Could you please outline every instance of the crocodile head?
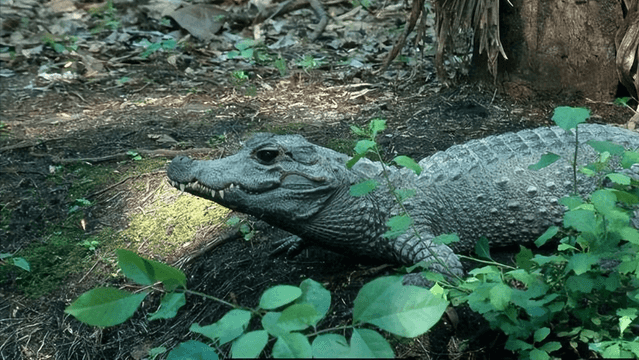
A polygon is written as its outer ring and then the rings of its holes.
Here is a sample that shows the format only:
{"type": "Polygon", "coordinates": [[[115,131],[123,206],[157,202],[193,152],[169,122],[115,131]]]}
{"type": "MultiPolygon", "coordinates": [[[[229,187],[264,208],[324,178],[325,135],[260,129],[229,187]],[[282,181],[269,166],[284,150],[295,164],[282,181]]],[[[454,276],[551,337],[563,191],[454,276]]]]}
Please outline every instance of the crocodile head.
{"type": "Polygon", "coordinates": [[[328,204],[339,189],[347,188],[352,182],[351,175],[344,166],[349,157],[335,151],[311,144],[302,137],[297,135],[258,134],[246,142],[244,148],[234,155],[217,160],[193,160],[183,156],[175,157],[168,167],[167,174],[173,186],[190,193],[210,200],[235,210],[256,216],[272,224],[286,229],[290,223],[302,222],[317,214],[328,204]]]}

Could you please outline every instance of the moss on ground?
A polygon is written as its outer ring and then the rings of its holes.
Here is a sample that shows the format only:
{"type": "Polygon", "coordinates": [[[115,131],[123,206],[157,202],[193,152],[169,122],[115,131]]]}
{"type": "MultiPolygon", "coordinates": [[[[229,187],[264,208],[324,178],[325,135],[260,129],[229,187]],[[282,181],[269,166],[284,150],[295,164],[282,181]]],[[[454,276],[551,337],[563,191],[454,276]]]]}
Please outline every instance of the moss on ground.
{"type": "Polygon", "coordinates": [[[119,235],[119,246],[134,251],[141,247],[146,248],[145,253],[150,253],[163,257],[176,251],[186,243],[192,241],[198,230],[206,226],[213,225],[220,222],[224,222],[226,217],[230,210],[208,200],[188,195],[181,195],[175,202],[170,203],[160,200],[154,208],[146,209],[144,213],[135,214],[131,218],[129,227],[119,235]]]}

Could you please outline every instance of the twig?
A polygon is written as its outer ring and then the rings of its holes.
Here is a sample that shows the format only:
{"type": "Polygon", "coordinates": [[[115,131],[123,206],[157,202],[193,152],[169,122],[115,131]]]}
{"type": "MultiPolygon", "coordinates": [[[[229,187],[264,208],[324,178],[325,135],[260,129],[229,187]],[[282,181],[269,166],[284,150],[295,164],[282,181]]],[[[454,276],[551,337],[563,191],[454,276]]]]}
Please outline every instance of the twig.
{"type": "Polygon", "coordinates": [[[411,32],[414,28],[416,23],[419,18],[422,11],[423,10],[424,0],[414,0],[413,5],[408,22],[405,26],[404,31],[397,41],[395,45],[385,60],[381,68],[375,72],[378,74],[384,72],[399,53],[404,46],[406,39],[411,32]]]}

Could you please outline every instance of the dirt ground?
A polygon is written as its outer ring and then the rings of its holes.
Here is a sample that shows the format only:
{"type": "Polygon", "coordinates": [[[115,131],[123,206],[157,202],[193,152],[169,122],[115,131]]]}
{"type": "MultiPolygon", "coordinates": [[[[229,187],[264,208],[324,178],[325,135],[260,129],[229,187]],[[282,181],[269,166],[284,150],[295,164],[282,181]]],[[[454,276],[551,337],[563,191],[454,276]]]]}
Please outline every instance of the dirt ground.
{"type": "MultiPolygon", "coordinates": [[[[16,71],[16,76],[0,79],[0,119],[6,126],[0,129],[0,205],[3,215],[11,214],[10,219],[0,220],[0,253],[16,253],[34,243],[46,242],[43,233],[48,226],[64,223],[73,201],[68,189],[83,178],[68,177],[66,182],[55,184],[49,181],[56,167],[89,162],[95,169],[109,165],[124,173],[137,165],[125,154],[132,149],[146,158],[156,158],[165,163],[177,154],[215,158],[233,153],[250,134],[263,131],[297,133],[320,145],[347,151],[355,139],[348,126],[365,126],[372,118],[386,118],[388,129],[379,138],[388,159],[400,153],[419,159],[452,145],[493,134],[550,124],[551,111],[557,106],[584,106],[592,109],[592,122],[624,124],[632,114],[626,109],[610,104],[562,98],[516,101],[485,86],[466,85],[451,89],[442,88],[434,76],[431,56],[419,60],[419,65],[393,64],[390,76],[378,76],[366,70],[345,70],[336,65],[292,72],[283,77],[271,67],[253,67],[248,82],[257,91],[253,97],[246,94],[246,85],[232,85],[226,72],[217,72],[209,62],[207,54],[193,50],[186,61],[170,64],[162,53],[143,61],[129,61],[100,78],[47,82],[37,76],[39,60],[1,61],[0,66],[16,71]],[[123,74],[136,81],[118,83],[123,74]]],[[[0,359],[143,359],[151,347],[163,346],[170,348],[194,336],[187,330],[192,323],[211,324],[229,309],[220,304],[190,295],[175,319],[146,322],[146,316],[157,309],[159,296],[150,296],[132,319],[121,325],[103,329],[87,326],[62,312],[80,294],[98,285],[127,286],[122,277],[110,277],[88,266],[83,272],[73,273],[54,290],[38,298],[27,297],[19,288],[20,276],[16,270],[0,281],[0,359]]],[[[359,262],[319,249],[309,249],[293,259],[269,256],[272,242],[287,235],[261,222],[253,223],[258,235],[249,242],[213,227],[203,238],[165,257],[143,248],[140,255],[180,266],[187,275],[189,288],[238,304],[255,307],[263,290],[278,283],[297,285],[307,276],[323,284],[332,294],[332,308],[322,326],[330,327],[349,322],[354,298],[362,285],[376,277],[393,273],[393,267],[359,262]],[[203,254],[193,256],[222,237],[227,240],[203,254]]],[[[502,349],[505,338],[492,331],[476,316],[464,309],[457,309],[458,321],[446,317],[427,334],[413,341],[393,341],[397,357],[486,359],[509,357],[502,349]]],[[[131,182],[109,183],[82,195],[94,203],[83,211],[87,226],[81,231],[86,239],[106,227],[119,231],[127,226],[129,213],[141,213],[156,200],[152,191],[167,182],[164,170],[140,171],[148,190],[133,192],[131,182]]],[[[98,252],[93,259],[99,267],[107,268],[115,255],[98,252]]],[[[56,57],[51,52],[41,56],[56,57]]]]}

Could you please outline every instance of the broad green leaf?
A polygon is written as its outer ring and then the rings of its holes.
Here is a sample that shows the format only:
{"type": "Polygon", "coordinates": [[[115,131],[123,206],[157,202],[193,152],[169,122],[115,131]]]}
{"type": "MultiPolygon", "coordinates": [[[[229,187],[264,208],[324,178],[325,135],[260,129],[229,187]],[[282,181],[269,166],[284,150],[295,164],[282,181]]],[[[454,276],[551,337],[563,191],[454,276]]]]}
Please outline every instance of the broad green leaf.
{"type": "Polygon", "coordinates": [[[565,197],[560,199],[559,201],[561,204],[566,206],[570,210],[572,210],[581,205],[584,203],[582,198],[578,196],[571,196],[569,197],[565,197]]]}
{"type": "Polygon", "coordinates": [[[614,144],[608,141],[602,141],[590,140],[586,142],[598,152],[601,153],[607,152],[612,155],[621,155],[625,152],[625,148],[620,145],[614,144]]]}
{"type": "Polygon", "coordinates": [[[189,329],[192,332],[201,334],[212,340],[219,339],[220,344],[224,344],[233,340],[240,336],[247,327],[251,317],[251,313],[249,311],[237,309],[233,309],[223,316],[220,320],[213,324],[205,326],[201,326],[197,323],[192,324],[189,329]]]}
{"type": "Polygon", "coordinates": [[[376,145],[377,144],[373,141],[369,140],[364,139],[366,140],[361,140],[357,142],[355,147],[354,149],[356,153],[362,155],[367,154],[368,150],[373,149],[376,145]]]}
{"type": "Polygon", "coordinates": [[[30,272],[30,265],[27,260],[21,257],[15,257],[11,259],[14,265],[26,271],[30,272]]]}
{"type": "Polygon", "coordinates": [[[558,350],[562,348],[561,343],[554,341],[555,342],[550,342],[543,344],[540,348],[540,350],[542,350],[548,353],[550,353],[558,350]]]}
{"type": "Polygon", "coordinates": [[[346,164],[347,169],[351,169],[363,156],[364,155],[357,154],[351,158],[346,164]]]}
{"type": "Polygon", "coordinates": [[[565,269],[565,274],[573,270],[576,275],[580,275],[590,271],[592,265],[597,264],[599,260],[599,256],[594,255],[590,253],[579,253],[573,255],[570,257],[565,269]]]}
{"type": "Polygon", "coordinates": [[[260,299],[259,306],[260,308],[268,310],[275,309],[279,307],[290,303],[294,301],[302,295],[302,291],[299,287],[288,285],[277,285],[266,290],[262,295],[260,299]]]}
{"type": "Polygon", "coordinates": [[[550,329],[547,327],[543,327],[538,329],[534,332],[534,341],[536,342],[540,342],[544,340],[550,333],[550,329]]]}
{"type": "Polygon", "coordinates": [[[376,279],[363,286],[354,302],[353,317],[355,323],[366,322],[377,326],[394,334],[406,337],[414,337],[424,333],[438,322],[449,303],[440,297],[434,295],[426,289],[413,286],[402,286],[402,277],[390,276],[376,279]]]}
{"type": "Polygon", "coordinates": [[[351,350],[349,344],[344,336],[337,334],[321,334],[314,339],[312,345],[312,353],[314,358],[344,358],[348,357],[351,350]]]}
{"type": "Polygon", "coordinates": [[[174,318],[180,308],[186,304],[185,296],[184,293],[167,293],[163,298],[161,302],[160,307],[155,313],[149,315],[149,320],[165,319],[174,318]]]}
{"type": "Polygon", "coordinates": [[[395,193],[397,196],[399,202],[402,203],[403,201],[416,195],[416,190],[414,189],[397,189],[396,188],[395,193]]]}
{"type": "Polygon", "coordinates": [[[578,124],[583,123],[590,117],[590,111],[584,108],[562,107],[556,107],[552,119],[558,126],[567,131],[571,129],[576,127],[578,124]]]}
{"type": "Polygon", "coordinates": [[[530,170],[537,171],[546,167],[552,164],[561,158],[560,157],[560,156],[556,154],[549,152],[548,153],[544,154],[537,163],[528,166],[529,171],[530,170]]]}
{"type": "Polygon", "coordinates": [[[436,237],[432,239],[433,244],[443,244],[448,245],[455,242],[459,242],[460,240],[457,234],[453,233],[454,234],[444,234],[437,236],[436,237]]]}
{"type": "Polygon", "coordinates": [[[574,275],[569,277],[566,281],[565,285],[568,290],[576,292],[589,293],[593,290],[594,284],[592,280],[587,275],[589,274],[583,274],[581,275],[574,275]]]}
{"type": "Polygon", "coordinates": [[[159,262],[143,258],[133,252],[122,249],[117,249],[118,260],[118,264],[126,276],[141,285],[151,285],[159,281],[163,283],[167,291],[174,291],[179,285],[186,289],[186,275],[180,270],[159,262]]]}
{"type": "Polygon", "coordinates": [[[316,317],[312,320],[311,325],[315,326],[327,313],[330,307],[331,301],[331,296],[330,291],[326,290],[321,284],[311,279],[306,279],[300,284],[300,288],[302,291],[302,295],[296,301],[296,303],[301,304],[305,303],[312,304],[317,313],[316,317]]]}
{"type": "Polygon", "coordinates": [[[497,310],[502,311],[506,308],[512,296],[512,289],[503,283],[500,283],[495,285],[491,288],[489,292],[490,296],[490,302],[497,310]]]}
{"type": "Polygon", "coordinates": [[[515,257],[516,266],[527,271],[531,269],[534,264],[531,260],[533,258],[533,254],[532,251],[523,246],[520,245],[520,251],[515,257]]]}
{"type": "Polygon", "coordinates": [[[380,132],[386,129],[386,121],[382,119],[377,118],[370,121],[369,125],[369,129],[371,133],[372,138],[373,138],[380,132]]]}
{"type": "Polygon", "coordinates": [[[412,170],[418,175],[420,174],[422,170],[421,166],[416,163],[413,159],[407,156],[398,156],[393,159],[393,161],[399,165],[407,168],[412,170]]]}
{"type": "Polygon", "coordinates": [[[241,40],[235,44],[235,46],[238,50],[242,51],[254,46],[255,45],[255,41],[252,39],[243,39],[241,40]]]}
{"type": "Polygon", "coordinates": [[[596,229],[596,224],[597,224],[594,212],[592,211],[579,209],[569,211],[564,214],[564,227],[568,228],[572,227],[577,230],[583,232],[587,232],[594,233],[596,229]]]}
{"type": "Polygon", "coordinates": [[[313,305],[307,303],[305,304],[294,304],[289,306],[283,310],[281,315],[278,320],[278,324],[282,327],[291,330],[289,331],[303,330],[313,324],[318,319],[318,314],[313,305]]]}
{"type": "Polygon", "coordinates": [[[489,243],[488,239],[482,236],[476,243],[475,246],[475,251],[476,255],[480,258],[491,260],[492,260],[490,253],[489,243]]]}
{"type": "Polygon", "coordinates": [[[181,343],[170,352],[167,357],[167,360],[217,360],[218,356],[214,349],[203,343],[198,341],[190,340],[185,342],[181,343]]]}
{"type": "Polygon", "coordinates": [[[257,330],[244,334],[232,343],[231,354],[232,358],[258,358],[268,341],[268,333],[264,330],[257,330]]]}
{"type": "Polygon", "coordinates": [[[607,214],[613,210],[616,206],[616,198],[615,194],[610,191],[605,189],[600,189],[602,190],[598,190],[591,194],[591,201],[598,212],[602,214],[607,214]]]}
{"type": "Polygon", "coordinates": [[[635,151],[625,151],[622,157],[621,163],[623,167],[623,168],[627,169],[631,168],[631,166],[637,163],[639,163],[639,152],[635,151]]]}
{"type": "Polygon", "coordinates": [[[307,337],[299,333],[286,333],[278,337],[273,347],[272,354],[274,358],[310,358],[312,355],[312,349],[307,337]]]}
{"type": "Polygon", "coordinates": [[[550,357],[547,352],[544,351],[539,349],[532,349],[529,354],[528,356],[530,360],[548,360],[551,358],[550,357]]]}
{"type": "Polygon", "coordinates": [[[567,261],[564,257],[555,255],[549,256],[545,256],[537,254],[533,257],[532,261],[536,263],[541,266],[542,266],[549,263],[558,264],[559,264],[563,263],[567,261]]]}
{"type": "Polygon", "coordinates": [[[283,328],[282,325],[287,325],[278,323],[279,317],[280,319],[281,313],[279,312],[268,312],[261,318],[261,324],[264,329],[271,335],[275,337],[285,334],[291,331],[291,330],[283,328]]]}
{"type": "Polygon", "coordinates": [[[612,181],[617,184],[624,185],[630,185],[631,183],[631,178],[626,175],[617,173],[610,173],[605,176],[607,177],[612,181]]]}
{"type": "Polygon", "coordinates": [[[369,179],[364,181],[350,186],[349,194],[356,197],[367,195],[376,189],[379,184],[375,179],[369,179]]]}
{"type": "Polygon", "coordinates": [[[368,329],[354,328],[351,340],[351,351],[348,357],[357,358],[394,358],[395,355],[391,347],[381,334],[373,330],[368,329]]]}
{"type": "Polygon", "coordinates": [[[409,229],[412,224],[412,218],[407,215],[397,215],[392,217],[387,221],[387,225],[390,229],[382,235],[385,238],[390,239],[394,239],[404,234],[409,229]]]}
{"type": "Polygon", "coordinates": [[[130,318],[139,306],[146,296],[146,292],[135,294],[113,288],[95,288],[83,294],[65,309],[65,313],[71,314],[80,321],[93,326],[100,326],[105,327],[120,324],[130,318]]]}
{"type": "Polygon", "coordinates": [[[352,125],[351,124],[350,128],[352,132],[356,135],[365,137],[368,136],[368,133],[364,130],[356,126],[352,125]]]}
{"type": "Polygon", "coordinates": [[[627,105],[628,101],[632,98],[628,97],[623,97],[619,98],[616,98],[613,103],[616,105],[621,106],[629,106],[627,105]]]}

